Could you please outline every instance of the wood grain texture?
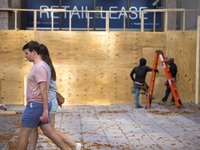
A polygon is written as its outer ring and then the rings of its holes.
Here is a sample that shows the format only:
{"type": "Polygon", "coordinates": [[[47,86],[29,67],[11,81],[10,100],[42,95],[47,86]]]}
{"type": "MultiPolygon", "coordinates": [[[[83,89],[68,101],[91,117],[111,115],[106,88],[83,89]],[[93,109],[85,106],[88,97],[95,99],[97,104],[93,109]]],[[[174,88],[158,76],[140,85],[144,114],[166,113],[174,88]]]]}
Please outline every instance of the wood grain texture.
{"type": "Polygon", "coordinates": [[[196,57],[195,59],[196,53],[196,31],[183,31],[185,32],[179,31],[169,31],[165,34],[167,34],[166,38],[167,42],[166,49],[166,56],[170,57],[170,56],[174,57],[178,70],[177,77],[177,84],[176,82],[178,92],[180,97],[183,102],[194,102],[195,84],[195,67],[196,57]]]}
{"type": "MultiPolygon", "coordinates": [[[[155,50],[160,49],[164,51],[166,55],[173,55],[180,71],[178,77],[177,88],[183,90],[180,93],[181,97],[186,97],[181,101],[188,102],[189,96],[191,101],[194,101],[194,91],[190,88],[194,83],[194,75],[189,69],[193,68],[195,64],[195,48],[194,50],[196,32],[192,31],[182,32],[177,31],[171,32],[142,32],[89,32],[75,31],[71,32],[65,31],[5,31],[0,31],[0,77],[1,83],[0,87],[1,93],[0,103],[7,104],[23,104],[23,100],[24,76],[28,76],[33,64],[26,60],[23,53],[22,48],[25,44],[31,40],[35,40],[47,46],[57,74],[57,84],[58,90],[66,99],[65,105],[99,105],[122,104],[134,104],[134,95],[130,91],[133,83],[130,77],[130,73],[135,66],[139,65],[139,59],[143,57],[147,59],[147,65],[153,67],[153,62],[155,55],[155,50]],[[179,56],[184,57],[185,62],[179,56]],[[187,59],[188,54],[192,55],[187,59]]],[[[155,93],[155,103],[164,95],[165,88],[163,84],[166,79],[162,77],[157,77],[156,80],[155,93]]],[[[148,73],[146,80],[149,85],[151,73],[148,73]]],[[[160,74],[164,74],[162,66],[159,65],[160,74]]]]}

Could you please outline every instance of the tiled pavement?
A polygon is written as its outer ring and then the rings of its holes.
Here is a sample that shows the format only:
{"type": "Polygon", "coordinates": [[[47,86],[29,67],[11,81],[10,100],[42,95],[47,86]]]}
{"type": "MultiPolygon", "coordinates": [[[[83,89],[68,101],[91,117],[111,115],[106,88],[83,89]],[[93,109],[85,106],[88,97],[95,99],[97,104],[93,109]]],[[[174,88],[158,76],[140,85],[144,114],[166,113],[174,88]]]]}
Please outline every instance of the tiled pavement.
{"type": "MultiPolygon", "coordinates": [[[[121,105],[99,106],[64,106],[62,110],[58,109],[56,116],[56,128],[66,134],[71,139],[77,142],[81,142],[83,146],[82,148],[86,150],[94,150],[98,149],[103,150],[123,150],[127,149],[132,150],[147,150],[151,149],[158,150],[162,149],[165,150],[180,150],[178,149],[187,150],[195,150],[200,149],[200,105],[194,105],[179,110],[174,106],[167,107],[154,104],[150,109],[136,109],[134,105],[121,105]]],[[[12,139],[7,138],[4,142],[0,142],[0,149],[6,150],[15,149],[18,141],[19,123],[18,123],[14,134],[8,136],[12,139]]],[[[58,149],[50,140],[40,133],[37,148],[39,150],[51,150],[58,149]]],[[[19,118],[22,115],[18,115],[16,121],[16,122],[20,122],[19,118]]],[[[0,141],[2,140],[1,135],[4,131],[0,131],[0,141]]],[[[2,117],[0,114],[0,123],[2,123],[2,117]]],[[[1,129],[4,127],[0,124],[1,129]]]]}

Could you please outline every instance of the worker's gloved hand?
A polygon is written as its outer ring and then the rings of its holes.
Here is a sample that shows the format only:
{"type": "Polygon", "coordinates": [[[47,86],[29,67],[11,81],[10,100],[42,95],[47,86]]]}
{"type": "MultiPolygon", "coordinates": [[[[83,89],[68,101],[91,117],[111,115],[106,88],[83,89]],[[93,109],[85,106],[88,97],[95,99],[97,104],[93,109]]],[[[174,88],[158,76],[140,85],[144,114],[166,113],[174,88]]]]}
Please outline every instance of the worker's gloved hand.
{"type": "Polygon", "coordinates": [[[168,84],[168,80],[166,83],[165,81],[165,86],[169,85],[168,84]]]}

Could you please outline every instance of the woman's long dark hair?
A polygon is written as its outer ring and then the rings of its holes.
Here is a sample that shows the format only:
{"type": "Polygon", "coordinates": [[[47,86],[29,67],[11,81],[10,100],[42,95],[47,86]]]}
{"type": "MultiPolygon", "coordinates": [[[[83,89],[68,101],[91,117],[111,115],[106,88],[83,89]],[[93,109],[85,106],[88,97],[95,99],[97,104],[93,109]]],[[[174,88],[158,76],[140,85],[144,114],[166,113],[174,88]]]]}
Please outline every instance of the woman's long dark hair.
{"type": "Polygon", "coordinates": [[[48,50],[46,46],[42,44],[40,44],[40,48],[42,60],[44,61],[50,66],[51,70],[51,79],[55,81],[56,81],[56,73],[54,67],[50,58],[50,55],[48,50]]]}

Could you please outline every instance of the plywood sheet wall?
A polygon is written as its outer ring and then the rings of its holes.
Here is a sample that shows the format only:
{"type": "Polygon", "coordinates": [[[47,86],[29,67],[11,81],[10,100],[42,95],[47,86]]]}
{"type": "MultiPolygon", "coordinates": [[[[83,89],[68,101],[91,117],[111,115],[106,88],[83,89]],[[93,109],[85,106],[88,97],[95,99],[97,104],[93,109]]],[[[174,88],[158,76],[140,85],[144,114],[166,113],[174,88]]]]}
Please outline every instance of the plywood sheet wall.
{"type": "MultiPolygon", "coordinates": [[[[130,73],[134,67],[139,64],[139,60],[142,56],[147,59],[147,65],[152,66],[152,60],[155,56],[155,50],[160,49],[167,53],[166,42],[171,42],[170,40],[166,40],[166,33],[138,32],[84,32],[52,31],[0,31],[0,68],[2,71],[0,72],[1,86],[1,95],[0,103],[9,104],[23,104],[23,84],[24,76],[28,76],[29,73],[32,67],[32,63],[28,62],[24,57],[24,55],[21,49],[25,43],[31,40],[35,40],[47,46],[50,52],[51,57],[57,73],[57,84],[59,92],[63,94],[66,99],[66,105],[97,105],[120,104],[130,104],[134,103],[134,94],[131,94],[130,90],[132,85],[132,81],[130,77],[130,73]]],[[[157,77],[156,82],[159,89],[165,90],[163,85],[165,79],[157,77]]],[[[156,89],[155,96],[157,102],[163,94],[156,89]]],[[[147,75],[147,83],[149,82],[151,73],[147,75]]],[[[160,74],[165,74],[161,70],[160,74]]]]}
{"type": "Polygon", "coordinates": [[[1,98],[0,99],[0,103],[7,104],[23,104],[24,84],[24,77],[29,71],[32,65],[24,58],[24,55],[22,51],[22,45],[35,38],[34,37],[34,33],[31,31],[0,31],[0,70],[1,89],[0,94],[1,98]]]}
{"type": "Polygon", "coordinates": [[[116,32],[54,32],[36,32],[36,40],[47,45],[58,74],[58,88],[61,93],[64,93],[67,100],[66,104],[86,104],[84,105],[97,104],[130,104],[134,103],[134,95],[129,92],[132,85],[132,81],[130,77],[130,73],[134,67],[138,65],[139,59],[147,52],[142,51],[144,47],[152,46],[155,48],[165,47],[165,33],[150,33],[116,32]]]}
{"type": "Polygon", "coordinates": [[[138,53],[137,46],[133,45],[137,43],[136,34],[128,33],[124,34],[123,32],[114,33],[102,32],[42,32],[44,33],[36,32],[36,40],[48,46],[51,56],[53,62],[56,68],[56,71],[58,75],[58,82],[57,82],[59,91],[66,97],[66,104],[80,104],[87,105],[94,104],[92,105],[106,104],[104,105],[113,104],[128,104],[133,103],[133,96],[130,92],[132,82],[129,76],[131,70],[137,63],[138,53]]]}
{"type": "Polygon", "coordinates": [[[180,97],[183,102],[194,102],[195,88],[195,76],[196,56],[196,38],[197,32],[195,31],[184,31],[186,32],[180,31],[168,31],[166,34],[166,50],[167,56],[171,56],[174,57],[178,70],[177,77],[177,89],[179,93],[180,97]]]}

